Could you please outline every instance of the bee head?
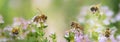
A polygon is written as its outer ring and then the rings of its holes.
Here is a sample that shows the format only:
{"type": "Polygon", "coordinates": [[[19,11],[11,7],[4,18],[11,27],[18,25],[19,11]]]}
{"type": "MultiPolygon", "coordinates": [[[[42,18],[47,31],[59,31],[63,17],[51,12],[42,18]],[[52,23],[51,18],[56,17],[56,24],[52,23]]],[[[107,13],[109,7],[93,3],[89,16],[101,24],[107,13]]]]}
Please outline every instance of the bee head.
{"type": "Polygon", "coordinates": [[[43,13],[41,16],[42,19],[46,20],[47,19],[47,15],[46,17],[43,13]]]}
{"type": "Polygon", "coordinates": [[[71,27],[76,28],[77,27],[77,23],[73,22],[71,23],[71,27]]]}
{"type": "Polygon", "coordinates": [[[47,19],[47,15],[46,17],[43,13],[41,16],[41,19],[45,22],[47,19]]]}

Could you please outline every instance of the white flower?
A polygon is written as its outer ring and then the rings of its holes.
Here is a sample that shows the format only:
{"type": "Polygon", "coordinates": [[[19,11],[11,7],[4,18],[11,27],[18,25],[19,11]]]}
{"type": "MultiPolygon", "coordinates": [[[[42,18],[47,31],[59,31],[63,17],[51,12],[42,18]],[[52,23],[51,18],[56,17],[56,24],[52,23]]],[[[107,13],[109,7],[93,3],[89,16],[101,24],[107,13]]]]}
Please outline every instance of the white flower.
{"type": "Polygon", "coordinates": [[[96,32],[101,33],[103,29],[103,28],[98,27],[95,31],[96,32]]]}
{"type": "Polygon", "coordinates": [[[116,15],[115,19],[116,21],[120,21],[120,12],[116,15]]]}
{"type": "Polygon", "coordinates": [[[69,32],[68,30],[65,34],[65,37],[69,37],[69,32]]]}
{"type": "Polygon", "coordinates": [[[104,35],[100,34],[99,33],[98,42],[106,42],[107,39],[104,35]]]}
{"type": "Polygon", "coordinates": [[[0,42],[7,42],[8,39],[6,38],[0,38],[0,42]]]}
{"type": "Polygon", "coordinates": [[[3,18],[0,14],[0,23],[4,23],[3,18]]]}
{"type": "Polygon", "coordinates": [[[5,31],[11,32],[12,31],[12,27],[11,26],[7,26],[2,30],[5,31]]]}
{"type": "Polygon", "coordinates": [[[28,21],[23,18],[15,17],[17,18],[14,18],[13,24],[13,28],[15,25],[15,27],[19,26],[23,26],[22,27],[24,30],[27,29],[27,28],[30,23],[30,21],[28,21]]]}
{"type": "Polygon", "coordinates": [[[83,6],[80,11],[80,16],[86,16],[87,14],[87,10],[88,12],[89,8],[88,6],[83,6]]]}
{"type": "Polygon", "coordinates": [[[104,6],[103,5],[100,9],[100,11],[101,13],[106,15],[107,16],[105,20],[103,20],[103,22],[105,25],[109,25],[110,24],[110,20],[113,22],[115,22],[113,18],[112,20],[113,12],[113,11],[108,8],[110,7],[104,6]]]}
{"type": "Polygon", "coordinates": [[[85,21],[85,17],[87,14],[88,9],[89,11],[89,7],[87,6],[83,6],[80,10],[80,12],[78,16],[78,19],[80,23],[86,22],[85,21]]]}
{"type": "Polygon", "coordinates": [[[109,19],[105,19],[104,21],[103,19],[103,23],[106,25],[109,25],[110,23],[109,19]]]}
{"type": "Polygon", "coordinates": [[[95,21],[92,19],[90,19],[86,22],[88,23],[92,26],[96,25],[95,24],[95,21]]]}
{"type": "Polygon", "coordinates": [[[106,6],[102,6],[100,9],[101,12],[105,13],[106,16],[109,17],[113,16],[113,11],[109,9],[110,8],[106,6]]]}
{"type": "Polygon", "coordinates": [[[33,32],[36,32],[36,30],[34,29],[30,30],[33,32]]]}
{"type": "Polygon", "coordinates": [[[120,35],[119,35],[116,37],[118,42],[120,42],[120,35]]]}
{"type": "Polygon", "coordinates": [[[117,22],[116,21],[115,18],[112,18],[110,21],[113,23],[117,22]]]}

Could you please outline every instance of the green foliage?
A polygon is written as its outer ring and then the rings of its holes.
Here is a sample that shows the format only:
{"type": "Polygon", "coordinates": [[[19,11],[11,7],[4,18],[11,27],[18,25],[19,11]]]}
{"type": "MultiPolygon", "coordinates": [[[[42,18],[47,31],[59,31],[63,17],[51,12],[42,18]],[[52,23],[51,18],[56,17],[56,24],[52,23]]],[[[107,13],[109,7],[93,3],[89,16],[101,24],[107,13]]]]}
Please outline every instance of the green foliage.
{"type": "Polygon", "coordinates": [[[52,38],[52,42],[57,42],[56,39],[56,34],[52,34],[48,37],[52,38]]]}
{"type": "Polygon", "coordinates": [[[64,36],[65,39],[69,42],[74,42],[74,38],[75,34],[73,32],[69,32],[68,35],[64,36]]]}

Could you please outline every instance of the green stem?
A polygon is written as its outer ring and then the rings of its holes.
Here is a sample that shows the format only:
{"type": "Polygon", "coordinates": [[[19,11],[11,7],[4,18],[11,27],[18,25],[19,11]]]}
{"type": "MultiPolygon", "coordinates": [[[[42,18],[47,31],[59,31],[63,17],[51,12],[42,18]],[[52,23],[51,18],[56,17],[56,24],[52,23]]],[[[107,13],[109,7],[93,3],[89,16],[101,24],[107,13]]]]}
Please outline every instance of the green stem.
{"type": "Polygon", "coordinates": [[[74,42],[74,39],[71,39],[70,42],[74,42]]]}
{"type": "Polygon", "coordinates": [[[56,39],[51,40],[54,42],[56,42],[56,39]]]}

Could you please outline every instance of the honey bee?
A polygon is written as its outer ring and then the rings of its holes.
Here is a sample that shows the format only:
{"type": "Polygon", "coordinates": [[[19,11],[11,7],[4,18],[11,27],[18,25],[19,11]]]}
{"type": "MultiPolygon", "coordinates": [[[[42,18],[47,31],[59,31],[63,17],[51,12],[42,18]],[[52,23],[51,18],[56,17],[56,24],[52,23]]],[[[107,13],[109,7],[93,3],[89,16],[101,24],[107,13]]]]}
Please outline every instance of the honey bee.
{"type": "Polygon", "coordinates": [[[34,22],[45,22],[47,20],[47,16],[46,16],[43,14],[36,16],[33,21],[34,22]]]}
{"type": "Polygon", "coordinates": [[[83,29],[80,25],[80,24],[73,22],[71,23],[71,27],[74,27],[72,28],[83,30],[83,29]]]}
{"type": "Polygon", "coordinates": [[[13,28],[12,30],[12,34],[18,35],[19,33],[19,29],[17,28],[13,28]]]}
{"type": "Polygon", "coordinates": [[[99,4],[93,6],[89,9],[93,12],[94,15],[95,12],[99,12],[99,4]]]}
{"type": "Polygon", "coordinates": [[[110,33],[111,35],[110,30],[108,27],[105,32],[105,37],[108,37],[106,38],[110,37],[110,33]]]}

